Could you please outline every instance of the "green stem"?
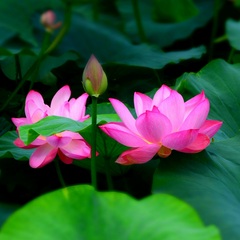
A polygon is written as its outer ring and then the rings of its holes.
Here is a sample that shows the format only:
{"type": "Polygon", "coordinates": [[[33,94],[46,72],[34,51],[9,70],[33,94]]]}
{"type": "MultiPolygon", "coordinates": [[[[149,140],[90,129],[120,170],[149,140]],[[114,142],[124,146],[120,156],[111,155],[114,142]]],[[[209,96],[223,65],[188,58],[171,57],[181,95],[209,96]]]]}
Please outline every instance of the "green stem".
{"type": "Polygon", "coordinates": [[[95,189],[97,189],[97,179],[96,162],[96,153],[97,135],[97,98],[93,96],[92,97],[92,138],[91,155],[91,178],[92,184],[95,189]]]}
{"type": "Polygon", "coordinates": [[[105,163],[105,171],[107,182],[108,190],[112,190],[114,189],[111,175],[110,174],[110,169],[109,158],[105,157],[104,159],[105,163]]]}
{"type": "Polygon", "coordinates": [[[55,160],[54,160],[57,173],[59,180],[63,188],[66,188],[66,184],[64,180],[63,176],[61,172],[59,161],[60,160],[56,158],[55,160]]]}
{"type": "Polygon", "coordinates": [[[61,42],[65,35],[68,31],[71,25],[71,21],[72,11],[71,5],[66,5],[65,13],[64,18],[64,22],[62,27],[60,31],[54,40],[51,44],[46,50],[43,55],[47,55],[56,48],[59,43],[61,42]]]}
{"type": "Polygon", "coordinates": [[[132,0],[132,3],[134,15],[136,23],[138,30],[139,36],[142,42],[146,42],[147,40],[145,32],[142,24],[141,15],[139,9],[138,0],[132,0]]]}

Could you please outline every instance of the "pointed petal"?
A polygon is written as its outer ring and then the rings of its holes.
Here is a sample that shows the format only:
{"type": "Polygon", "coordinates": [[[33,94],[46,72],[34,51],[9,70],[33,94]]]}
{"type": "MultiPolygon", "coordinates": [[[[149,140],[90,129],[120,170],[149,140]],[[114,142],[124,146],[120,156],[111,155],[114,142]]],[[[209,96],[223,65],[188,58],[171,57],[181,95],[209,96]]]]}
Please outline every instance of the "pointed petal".
{"type": "Polygon", "coordinates": [[[190,113],[183,123],[180,129],[180,130],[195,129],[199,129],[203,124],[205,122],[208,115],[210,106],[209,101],[208,99],[205,99],[194,108],[190,113]]]}
{"type": "Polygon", "coordinates": [[[23,125],[30,124],[27,118],[11,118],[12,121],[16,127],[22,126],[23,125]]]}
{"type": "Polygon", "coordinates": [[[172,132],[172,127],[171,123],[168,118],[159,112],[147,111],[146,112],[139,116],[137,120],[136,121],[136,126],[139,132],[142,136],[146,140],[151,143],[157,143],[161,142],[162,137],[172,132]]]}
{"type": "Polygon", "coordinates": [[[153,98],[152,106],[156,106],[158,107],[161,103],[164,100],[169,97],[171,93],[173,90],[167,86],[166,85],[162,85],[160,89],[156,92],[153,98]]]}
{"type": "Polygon", "coordinates": [[[61,148],[62,153],[68,157],[71,158],[81,160],[81,159],[90,158],[91,156],[91,150],[89,146],[85,141],[86,140],[72,140],[69,144],[61,148]]]}
{"type": "Polygon", "coordinates": [[[99,126],[99,128],[112,138],[124,145],[130,147],[136,147],[143,146],[147,144],[140,136],[135,134],[132,132],[121,123],[117,123],[117,122],[115,123],[109,123],[99,126]]]}
{"type": "Polygon", "coordinates": [[[181,95],[176,91],[172,90],[172,91],[169,97],[162,101],[159,107],[160,112],[166,116],[170,121],[172,125],[173,131],[174,131],[178,130],[181,125],[183,121],[184,115],[185,110],[184,101],[181,95]]]}
{"type": "Polygon", "coordinates": [[[223,123],[223,122],[215,120],[206,120],[199,130],[199,133],[202,133],[206,135],[210,138],[214,136],[216,132],[220,129],[223,123]]]}
{"type": "Polygon", "coordinates": [[[116,99],[110,98],[109,100],[113,106],[113,107],[125,125],[128,129],[135,133],[137,133],[137,130],[135,124],[135,120],[132,115],[128,109],[123,103],[116,99]]]}
{"type": "Polygon", "coordinates": [[[210,139],[207,135],[199,133],[196,139],[190,144],[185,148],[181,150],[180,151],[180,152],[191,153],[197,153],[205,149],[210,143],[210,139]]]}
{"type": "Polygon", "coordinates": [[[58,149],[53,147],[48,144],[44,144],[36,149],[33,153],[30,158],[30,166],[33,168],[40,168],[44,166],[52,161],[53,161],[56,156],[57,152],[58,149]]]}
{"type": "Polygon", "coordinates": [[[198,134],[198,130],[189,129],[191,130],[186,130],[173,133],[166,136],[162,139],[162,145],[168,148],[176,150],[180,150],[186,147],[193,142],[196,138],[198,134]]]}
{"type": "Polygon", "coordinates": [[[185,118],[187,117],[192,110],[196,107],[204,100],[205,100],[205,95],[203,90],[201,93],[192,98],[185,102],[185,118]]]}
{"type": "Polygon", "coordinates": [[[48,107],[44,102],[43,98],[41,94],[33,90],[31,90],[28,94],[25,101],[25,104],[26,106],[29,101],[33,101],[37,107],[38,108],[43,109],[41,110],[46,110],[47,106],[48,107]]]}
{"type": "Polygon", "coordinates": [[[146,95],[141,93],[135,92],[134,95],[134,105],[137,116],[141,115],[143,113],[147,110],[151,110],[152,108],[152,99],[146,95]]]}
{"type": "Polygon", "coordinates": [[[65,85],[59,90],[57,92],[54,96],[51,102],[50,107],[51,108],[50,113],[52,115],[56,114],[57,115],[64,104],[69,100],[71,93],[71,91],[68,85],[65,85]]]}
{"type": "Polygon", "coordinates": [[[73,102],[71,98],[70,103],[70,118],[77,121],[86,119],[85,118],[86,104],[86,103],[88,96],[88,94],[86,93],[84,93],[73,102]]]}
{"type": "Polygon", "coordinates": [[[131,149],[124,152],[120,155],[116,161],[116,163],[118,163],[124,165],[138,164],[142,164],[149,161],[154,157],[158,150],[159,150],[160,146],[156,144],[149,144],[149,145],[142,147],[137,148],[135,149],[131,149]]]}

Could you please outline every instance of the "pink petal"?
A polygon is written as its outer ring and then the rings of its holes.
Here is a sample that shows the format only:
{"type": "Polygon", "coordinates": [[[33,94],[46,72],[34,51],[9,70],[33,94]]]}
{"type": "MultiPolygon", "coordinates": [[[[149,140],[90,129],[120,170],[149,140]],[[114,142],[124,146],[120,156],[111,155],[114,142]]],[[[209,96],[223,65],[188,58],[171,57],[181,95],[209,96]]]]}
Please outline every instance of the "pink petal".
{"type": "Polygon", "coordinates": [[[190,129],[191,130],[187,130],[176,132],[175,132],[166,136],[162,139],[162,145],[168,148],[176,150],[180,150],[186,147],[193,142],[196,138],[198,134],[198,130],[190,129]]]}
{"type": "Polygon", "coordinates": [[[146,140],[151,143],[159,143],[164,136],[171,133],[172,129],[172,127],[171,123],[167,117],[159,112],[147,111],[146,112],[139,116],[137,120],[136,121],[136,126],[139,132],[142,136],[146,140]]]}
{"type": "Polygon", "coordinates": [[[27,118],[11,118],[12,121],[16,127],[22,126],[23,125],[30,124],[30,123],[27,118]]]}
{"type": "Polygon", "coordinates": [[[206,120],[199,130],[199,133],[202,133],[206,135],[210,138],[214,136],[217,131],[219,130],[223,123],[223,122],[215,120],[206,120]]]}
{"type": "Polygon", "coordinates": [[[99,126],[99,128],[112,138],[124,145],[130,147],[136,147],[143,146],[147,144],[139,135],[135,134],[127,128],[121,123],[117,123],[117,122],[115,123],[109,123],[99,126]]]}
{"type": "Polygon", "coordinates": [[[39,108],[33,100],[30,100],[26,103],[25,108],[25,113],[27,118],[30,123],[34,123],[37,122],[46,116],[47,109],[48,108],[44,109],[39,108]]]}
{"type": "Polygon", "coordinates": [[[47,137],[47,139],[46,139],[48,143],[52,146],[56,148],[59,148],[64,146],[70,143],[72,139],[70,138],[72,137],[63,137],[57,134],[47,137]]]}
{"type": "Polygon", "coordinates": [[[56,156],[57,152],[58,149],[53,147],[48,144],[46,144],[37,148],[33,153],[30,158],[30,166],[33,168],[39,168],[44,166],[52,161],[53,161],[56,156]]]}
{"type": "Polygon", "coordinates": [[[180,150],[180,152],[191,153],[197,153],[205,149],[210,143],[210,139],[207,135],[199,133],[197,137],[193,142],[183,149],[180,150]]]}
{"type": "Polygon", "coordinates": [[[209,101],[210,100],[206,99],[200,103],[190,112],[188,116],[183,123],[180,129],[180,130],[195,129],[199,129],[203,124],[205,122],[208,115],[210,106],[209,101]]]}
{"type": "Polygon", "coordinates": [[[71,164],[73,161],[73,159],[68,157],[62,153],[62,152],[59,148],[58,150],[58,155],[60,159],[60,160],[66,164],[71,164]]]}
{"type": "Polygon", "coordinates": [[[152,108],[152,99],[146,95],[141,93],[135,92],[134,95],[134,105],[137,116],[141,115],[143,113],[147,110],[151,110],[152,108]]]}
{"type": "Polygon", "coordinates": [[[72,139],[83,139],[83,138],[79,133],[75,132],[68,131],[64,131],[59,134],[63,137],[70,137],[72,139]]]}
{"type": "Polygon", "coordinates": [[[141,147],[135,149],[131,149],[124,152],[120,155],[116,161],[116,163],[118,163],[124,165],[138,164],[142,164],[149,161],[154,157],[158,150],[159,150],[160,146],[156,144],[149,144],[149,145],[141,147]]]}
{"type": "Polygon", "coordinates": [[[128,109],[123,103],[116,99],[110,98],[109,100],[113,106],[113,107],[119,116],[120,118],[128,129],[135,133],[137,133],[137,130],[135,124],[135,120],[132,115],[128,109]]]}
{"type": "Polygon", "coordinates": [[[88,94],[86,93],[84,93],[73,102],[71,98],[70,102],[70,118],[77,121],[86,119],[85,118],[86,104],[86,103],[88,96],[88,94]]]}
{"type": "Polygon", "coordinates": [[[59,115],[59,111],[61,111],[62,106],[69,100],[71,93],[71,91],[68,85],[65,85],[59,90],[57,92],[54,96],[51,102],[50,109],[51,107],[50,114],[51,115],[55,115],[62,116],[60,115],[59,115]]]}
{"type": "Polygon", "coordinates": [[[160,112],[166,116],[170,121],[172,125],[173,131],[174,131],[178,130],[181,125],[183,121],[185,109],[184,101],[181,95],[176,91],[172,90],[172,91],[169,97],[162,101],[159,107],[160,112]]]}
{"type": "Polygon", "coordinates": [[[29,101],[33,101],[35,104],[36,108],[38,108],[44,111],[49,107],[45,104],[44,105],[44,101],[41,94],[33,90],[31,90],[28,94],[25,101],[25,108],[26,106],[29,101]]]}
{"type": "Polygon", "coordinates": [[[167,86],[166,85],[162,85],[160,89],[156,92],[153,99],[152,106],[156,106],[158,107],[161,103],[164,100],[169,97],[171,93],[173,90],[167,86]]]}
{"type": "Polygon", "coordinates": [[[91,156],[91,150],[89,146],[85,141],[86,140],[72,140],[69,144],[61,148],[60,149],[64,155],[65,155],[70,158],[81,160],[81,159],[90,158],[91,156]]]}
{"type": "Polygon", "coordinates": [[[185,102],[185,119],[191,111],[196,107],[204,100],[205,100],[205,95],[203,90],[201,93],[192,98],[185,102]]]}

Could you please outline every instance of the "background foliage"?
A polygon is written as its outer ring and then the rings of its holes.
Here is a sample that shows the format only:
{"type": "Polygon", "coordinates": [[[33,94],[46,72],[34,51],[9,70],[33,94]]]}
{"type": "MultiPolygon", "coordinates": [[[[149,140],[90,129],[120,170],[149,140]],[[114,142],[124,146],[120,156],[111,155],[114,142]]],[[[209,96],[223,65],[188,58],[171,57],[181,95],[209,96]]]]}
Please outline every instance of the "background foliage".
{"type": "MultiPolygon", "coordinates": [[[[98,229],[101,236],[117,239],[144,239],[145,233],[152,239],[175,239],[176,233],[184,239],[239,239],[240,207],[240,163],[239,156],[240,100],[239,96],[240,82],[240,25],[239,18],[240,6],[239,1],[215,0],[154,0],[150,1],[138,0],[47,0],[38,1],[30,0],[0,1],[0,75],[1,79],[0,100],[0,222],[3,226],[0,235],[0,239],[33,239],[31,234],[26,236],[25,221],[29,222],[29,226],[36,235],[36,239],[50,239],[40,231],[37,235],[37,228],[49,229],[48,236],[54,236],[58,239],[66,239],[63,231],[71,231],[72,239],[96,239],[92,232],[95,225],[91,222],[95,212],[100,213],[97,223],[108,224],[109,228],[98,229]],[[122,166],[115,164],[116,157],[127,148],[115,142],[100,131],[97,132],[99,141],[97,147],[100,154],[97,159],[98,181],[99,193],[90,188],[90,160],[76,161],[71,165],[65,165],[60,162],[60,170],[68,187],[65,193],[58,178],[54,162],[41,169],[30,169],[28,160],[33,150],[23,150],[14,146],[13,142],[17,135],[11,118],[24,116],[24,104],[25,98],[30,89],[41,92],[47,104],[59,88],[67,84],[71,87],[73,97],[77,97],[84,92],[81,81],[83,69],[91,54],[95,55],[102,65],[109,81],[108,91],[100,97],[98,107],[98,124],[116,120],[117,116],[108,101],[109,97],[117,98],[127,104],[133,113],[133,92],[138,91],[152,96],[163,83],[179,91],[186,100],[204,90],[211,103],[209,118],[223,121],[223,125],[208,148],[199,154],[185,154],[174,152],[169,158],[163,159],[155,158],[144,165],[122,166]],[[41,14],[49,8],[57,13],[57,21],[62,21],[64,26],[48,36],[50,45],[62,31],[64,36],[59,43],[51,49],[44,45],[46,38],[45,30],[39,21],[41,14]],[[63,230],[58,236],[46,224],[53,221],[53,217],[57,218],[56,227],[63,230]],[[77,222],[88,223],[88,227],[80,225],[87,232],[76,232],[77,222]],[[170,218],[172,230],[161,220],[170,218]],[[120,231],[116,226],[126,231],[124,236],[118,236],[120,231]],[[36,211],[36,218],[32,217],[31,211],[36,211]],[[110,171],[110,176],[106,174],[106,168],[110,171]]],[[[22,128],[20,133],[28,142],[30,133],[49,135],[60,130],[70,129],[79,132],[91,145],[90,128],[90,121],[84,125],[64,119],[53,117],[28,128],[22,128]]],[[[89,99],[87,112],[91,114],[91,103],[89,99]]]]}

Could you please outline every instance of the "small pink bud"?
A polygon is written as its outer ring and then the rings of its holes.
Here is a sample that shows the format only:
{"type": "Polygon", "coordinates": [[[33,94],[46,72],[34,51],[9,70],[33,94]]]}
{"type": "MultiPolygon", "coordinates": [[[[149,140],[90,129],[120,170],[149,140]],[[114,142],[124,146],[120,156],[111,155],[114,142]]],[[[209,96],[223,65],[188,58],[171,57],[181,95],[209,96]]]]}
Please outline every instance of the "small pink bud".
{"type": "Polygon", "coordinates": [[[54,30],[58,28],[62,25],[62,22],[55,22],[56,18],[56,16],[54,12],[50,10],[49,10],[45,12],[41,15],[40,21],[43,26],[44,26],[46,31],[51,33],[54,30]]]}
{"type": "Polygon", "coordinates": [[[91,96],[98,97],[106,91],[107,87],[108,84],[106,75],[97,59],[92,54],[86,65],[83,72],[82,80],[83,86],[86,92],[91,96]]]}

